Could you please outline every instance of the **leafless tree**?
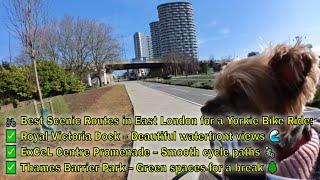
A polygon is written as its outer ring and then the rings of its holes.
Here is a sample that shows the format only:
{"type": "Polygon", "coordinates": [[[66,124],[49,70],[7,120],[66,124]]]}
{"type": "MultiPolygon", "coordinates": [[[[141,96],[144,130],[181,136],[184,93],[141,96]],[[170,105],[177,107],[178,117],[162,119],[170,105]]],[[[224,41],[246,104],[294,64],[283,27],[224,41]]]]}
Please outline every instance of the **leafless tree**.
{"type": "MultiPolygon", "coordinates": [[[[105,69],[105,66],[108,62],[118,60],[121,53],[121,49],[118,40],[113,37],[111,33],[112,33],[112,28],[106,24],[97,22],[92,22],[91,25],[91,36],[89,44],[90,44],[91,58],[92,59],[91,63],[98,73],[102,71],[101,70],[105,69]]],[[[101,80],[99,75],[98,77],[100,82],[100,87],[101,85],[101,80]]]]}
{"type": "Polygon", "coordinates": [[[8,21],[7,26],[9,30],[14,32],[14,33],[18,38],[22,44],[24,49],[23,51],[27,53],[30,58],[33,62],[35,75],[39,96],[41,103],[43,109],[43,103],[41,91],[38,78],[36,66],[36,50],[37,48],[36,43],[38,40],[39,36],[37,36],[39,26],[43,23],[46,17],[46,14],[44,1],[40,0],[8,0],[6,4],[4,4],[5,8],[7,12],[8,21]]]}
{"type": "Polygon", "coordinates": [[[168,64],[166,68],[166,71],[168,71],[173,74],[176,75],[178,75],[180,71],[179,65],[180,63],[179,57],[177,53],[171,52],[166,54],[161,57],[161,61],[168,64]]]}
{"type": "Polygon", "coordinates": [[[197,60],[194,58],[186,54],[181,54],[173,52],[165,54],[161,57],[161,61],[169,64],[169,67],[167,67],[168,70],[176,75],[180,74],[183,75],[187,75],[195,73],[199,70],[199,66],[197,60]]]}
{"type": "Polygon", "coordinates": [[[113,61],[119,59],[122,49],[120,46],[118,39],[112,36],[112,28],[106,24],[94,20],[79,18],[74,18],[68,15],[65,15],[60,22],[53,20],[41,26],[38,34],[41,37],[37,43],[38,47],[37,52],[42,59],[50,59],[62,65],[67,69],[77,74],[79,77],[84,78],[85,73],[90,69],[88,68],[96,69],[98,73],[103,69],[105,64],[109,61],[113,61]]]}
{"type": "Polygon", "coordinates": [[[20,52],[14,59],[15,64],[22,65],[30,64],[32,62],[29,55],[28,54],[25,50],[26,49],[22,49],[21,51],[20,49],[20,52]]]}
{"type": "Polygon", "coordinates": [[[79,76],[82,77],[88,68],[90,64],[90,44],[89,44],[92,31],[90,27],[91,22],[88,20],[78,18],[75,24],[75,42],[76,60],[75,58],[76,62],[74,65],[76,67],[76,71],[79,76]]]}
{"type": "Polygon", "coordinates": [[[58,50],[60,53],[61,59],[61,63],[68,69],[72,70],[74,69],[73,64],[75,64],[76,58],[75,46],[74,37],[74,20],[71,16],[65,15],[59,24],[58,37],[59,35],[58,44],[58,50]]]}
{"type": "Polygon", "coordinates": [[[90,20],[82,19],[78,18],[75,20],[72,16],[65,15],[61,21],[59,25],[58,36],[59,36],[58,45],[58,49],[61,56],[61,63],[68,69],[74,72],[82,78],[83,78],[85,73],[89,66],[90,60],[90,50],[89,43],[92,30],[90,24],[91,24],[90,20]]]}
{"type": "MultiPolygon", "coordinates": [[[[106,24],[94,20],[79,18],[74,18],[66,14],[60,21],[55,20],[45,21],[46,15],[44,9],[44,4],[42,0],[8,0],[7,7],[10,30],[14,31],[17,36],[21,41],[24,48],[18,58],[20,63],[26,63],[27,60],[34,61],[37,59],[42,59],[51,60],[62,65],[67,69],[77,74],[80,78],[84,78],[85,74],[89,68],[97,69],[99,73],[108,61],[118,60],[121,54],[122,49],[117,38],[112,35],[112,28],[106,24]]],[[[35,79],[38,79],[37,74],[35,79]]],[[[36,67],[35,61],[34,66],[36,67]]]]}
{"type": "Polygon", "coordinates": [[[7,15],[8,19],[7,26],[9,30],[13,32],[18,38],[21,42],[26,51],[32,60],[36,58],[36,43],[39,37],[37,35],[39,27],[45,22],[46,17],[45,6],[44,1],[40,0],[9,0],[3,5],[7,11],[7,15]]]}
{"type": "Polygon", "coordinates": [[[227,62],[229,62],[233,60],[232,56],[230,55],[222,57],[220,61],[227,62]]]}
{"type": "Polygon", "coordinates": [[[214,55],[210,55],[208,60],[211,61],[215,62],[214,61],[216,60],[214,55]]]}
{"type": "Polygon", "coordinates": [[[42,25],[39,29],[39,30],[38,34],[39,38],[37,42],[38,47],[37,50],[37,57],[47,60],[51,60],[57,63],[59,62],[58,40],[59,39],[58,32],[58,23],[57,21],[53,19],[53,20],[47,22],[42,25]]]}

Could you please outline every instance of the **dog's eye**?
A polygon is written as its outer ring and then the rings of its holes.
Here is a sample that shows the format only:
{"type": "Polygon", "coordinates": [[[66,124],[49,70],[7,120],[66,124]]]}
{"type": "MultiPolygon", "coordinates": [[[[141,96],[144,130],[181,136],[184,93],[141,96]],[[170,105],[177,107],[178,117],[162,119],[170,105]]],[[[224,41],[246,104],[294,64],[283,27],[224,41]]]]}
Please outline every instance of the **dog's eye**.
{"type": "Polygon", "coordinates": [[[231,98],[233,100],[241,98],[246,97],[246,94],[244,92],[240,91],[234,91],[229,94],[229,98],[231,98]]]}
{"type": "Polygon", "coordinates": [[[229,102],[235,106],[237,106],[239,104],[243,104],[248,103],[246,102],[250,100],[249,99],[248,97],[244,92],[240,91],[234,91],[234,92],[229,94],[229,102]]]}

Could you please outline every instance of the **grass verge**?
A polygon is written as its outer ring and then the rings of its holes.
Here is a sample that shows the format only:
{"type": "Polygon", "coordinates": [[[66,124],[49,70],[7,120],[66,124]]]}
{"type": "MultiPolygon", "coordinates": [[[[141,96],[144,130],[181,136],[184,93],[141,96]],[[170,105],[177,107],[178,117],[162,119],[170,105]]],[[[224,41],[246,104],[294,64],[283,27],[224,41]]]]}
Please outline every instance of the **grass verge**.
{"type": "MultiPolygon", "coordinates": [[[[0,125],[4,125],[5,122],[7,117],[12,117],[16,119],[16,120],[20,118],[21,115],[36,116],[36,113],[35,108],[33,104],[29,104],[29,105],[19,107],[8,111],[9,112],[0,113],[0,125]]],[[[64,96],[54,96],[56,97],[52,97],[52,103],[54,111],[54,114],[57,116],[64,115],[69,113],[69,109],[67,104],[63,97],[64,96]]],[[[49,103],[45,103],[45,107],[50,110],[49,105],[49,103]]],[[[38,105],[38,111],[40,114],[40,105],[38,105]]]]}
{"type": "Polygon", "coordinates": [[[165,79],[155,78],[144,80],[148,82],[153,82],[165,84],[175,85],[192,87],[196,88],[209,89],[213,89],[214,79],[204,78],[199,78],[189,77],[191,78],[183,77],[177,77],[179,78],[165,79]]]}
{"type": "MultiPolygon", "coordinates": [[[[39,179],[81,179],[85,180],[98,179],[110,179],[121,180],[126,179],[126,172],[108,173],[104,173],[100,172],[96,173],[67,173],[63,172],[63,163],[69,163],[82,165],[88,162],[91,164],[99,164],[103,163],[116,164],[122,163],[123,164],[128,165],[130,158],[113,156],[109,157],[99,156],[94,157],[91,155],[88,157],[57,157],[55,154],[55,148],[59,146],[66,149],[78,147],[84,149],[88,149],[92,152],[93,147],[108,149],[132,148],[132,142],[127,138],[120,138],[120,141],[86,141],[49,142],[33,144],[32,146],[26,146],[29,148],[37,146],[41,148],[51,147],[51,152],[54,153],[53,157],[21,157],[17,156],[17,169],[18,175],[7,177],[3,171],[4,167],[4,163],[0,163],[0,179],[22,179],[26,180],[39,179]],[[62,168],[62,172],[58,173],[21,173],[21,168],[19,165],[20,162],[29,162],[32,164],[59,164],[62,168]]],[[[113,86],[95,89],[80,93],[62,96],[53,97],[53,103],[55,114],[61,117],[69,117],[72,115],[82,118],[83,115],[90,115],[93,117],[102,117],[106,116],[111,117],[133,116],[132,105],[124,85],[115,85],[113,86]]],[[[116,131],[120,133],[121,137],[128,135],[133,130],[133,126],[122,125],[121,123],[118,125],[107,125],[85,126],[81,126],[81,130],[91,133],[94,138],[94,131],[99,131],[102,133],[108,133],[116,131]]],[[[33,105],[18,108],[8,112],[1,114],[1,118],[25,115],[35,116],[33,105]]],[[[5,144],[2,140],[0,151],[0,162],[4,162],[5,160],[4,154],[5,144]]],[[[18,132],[23,129],[30,132],[34,132],[34,127],[22,127],[18,124],[16,128],[18,132]]],[[[4,139],[5,126],[0,124],[1,138],[4,139]]],[[[18,152],[20,152],[19,148],[21,147],[22,143],[18,140],[17,144],[18,152]]],[[[66,131],[80,131],[78,130],[69,130],[66,131]]]]}

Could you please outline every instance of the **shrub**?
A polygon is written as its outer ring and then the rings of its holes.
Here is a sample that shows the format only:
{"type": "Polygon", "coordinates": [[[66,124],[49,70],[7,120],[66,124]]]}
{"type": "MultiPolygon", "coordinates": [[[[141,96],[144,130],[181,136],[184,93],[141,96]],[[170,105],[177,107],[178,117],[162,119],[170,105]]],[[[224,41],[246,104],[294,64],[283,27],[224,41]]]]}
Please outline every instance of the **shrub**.
{"type": "Polygon", "coordinates": [[[70,94],[73,93],[82,92],[84,89],[85,85],[73,74],[71,74],[67,80],[66,85],[67,83],[66,93],[70,94]]]}
{"type": "MultiPolygon", "coordinates": [[[[3,64],[0,68],[0,105],[5,104],[14,103],[15,105],[19,101],[27,100],[38,96],[35,80],[33,66],[29,65],[20,67],[3,64]]],[[[39,78],[40,86],[42,91],[43,97],[48,97],[70,93],[75,93],[80,92],[84,90],[84,85],[78,77],[66,71],[61,67],[55,63],[51,61],[37,61],[37,70],[39,78]]]]}
{"type": "Polygon", "coordinates": [[[31,83],[28,78],[28,72],[26,68],[13,66],[8,67],[6,66],[0,66],[0,78],[1,76],[0,83],[0,99],[2,99],[0,103],[3,104],[7,104],[19,101],[30,99],[36,91],[35,87],[31,83]]]}
{"type": "Polygon", "coordinates": [[[317,89],[315,96],[312,103],[309,105],[315,107],[320,108],[320,85],[317,89]]]}
{"type": "Polygon", "coordinates": [[[70,93],[75,93],[80,92],[84,90],[84,84],[75,75],[65,71],[64,69],[52,61],[43,61],[43,60],[37,62],[38,72],[40,84],[42,91],[44,97],[47,97],[59,95],[70,93]]]}
{"type": "Polygon", "coordinates": [[[191,87],[199,88],[208,89],[212,89],[213,88],[213,84],[210,80],[208,81],[203,81],[197,82],[192,84],[191,87]]]}

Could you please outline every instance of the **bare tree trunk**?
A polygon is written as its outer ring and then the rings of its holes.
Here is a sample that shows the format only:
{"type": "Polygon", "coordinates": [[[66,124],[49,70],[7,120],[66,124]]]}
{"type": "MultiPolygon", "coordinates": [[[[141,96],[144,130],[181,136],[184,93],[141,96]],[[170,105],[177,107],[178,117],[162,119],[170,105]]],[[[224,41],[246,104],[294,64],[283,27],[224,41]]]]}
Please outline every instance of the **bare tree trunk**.
{"type": "Polygon", "coordinates": [[[37,48],[36,43],[39,42],[39,38],[38,29],[41,24],[45,18],[44,5],[44,0],[10,0],[6,6],[7,14],[9,22],[8,26],[9,30],[15,32],[21,42],[30,58],[33,62],[33,66],[35,75],[37,88],[39,95],[40,100],[42,109],[45,107],[43,103],[41,90],[38,76],[36,62],[37,48]]]}
{"type": "Polygon", "coordinates": [[[44,109],[44,104],[42,96],[42,94],[39,81],[37,70],[36,61],[37,60],[33,59],[33,64],[34,70],[36,81],[37,88],[39,97],[41,104],[41,108],[44,109]]]}
{"type": "Polygon", "coordinates": [[[102,84],[100,75],[98,75],[99,86],[102,87],[102,84]]]}

